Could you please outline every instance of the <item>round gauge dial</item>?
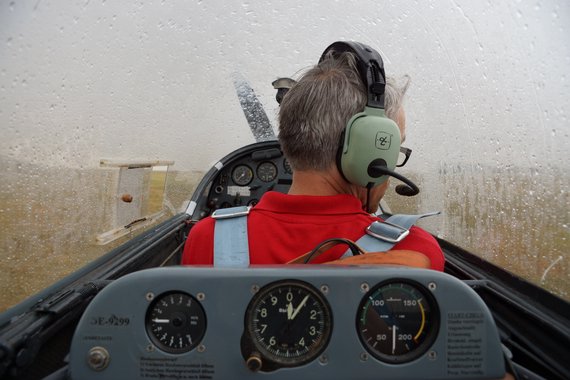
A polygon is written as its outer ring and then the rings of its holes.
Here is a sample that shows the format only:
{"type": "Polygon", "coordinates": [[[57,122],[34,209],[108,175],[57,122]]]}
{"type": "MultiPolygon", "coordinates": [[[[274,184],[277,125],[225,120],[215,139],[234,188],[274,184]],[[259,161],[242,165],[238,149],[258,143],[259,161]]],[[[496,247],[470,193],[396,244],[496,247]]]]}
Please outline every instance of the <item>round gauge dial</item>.
{"type": "Polygon", "coordinates": [[[360,340],[368,352],[381,361],[392,363],[402,363],[410,361],[420,356],[427,351],[437,336],[439,325],[439,312],[433,296],[419,284],[406,281],[392,281],[379,284],[364,297],[360,305],[356,323],[360,340]]]}
{"type": "Polygon", "coordinates": [[[286,280],[272,283],[261,289],[254,297],[248,306],[245,319],[246,329],[255,351],[259,353],[263,363],[277,364],[277,367],[295,367],[313,360],[326,348],[331,334],[332,326],[332,318],[329,305],[320,292],[308,283],[294,280],[286,280]]]}
{"type": "Polygon", "coordinates": [[[204,336],[206,329],[206,319],[204,311],[199,302],[192,296],[182,292],[169,292],[161,295],[154,299],[147,310],[145,323],[147,333],[151,341],[160,349],[165,352],[178,354],[190,351],[198,345],[204,336]]]}
{"type": "Polygon", "coordinates": [[[287,174],[292,174],[293,172],[290,164],[288,160],[285,158],[283,161],[283,165],[284,169],[287,174]]]}
{"type": "Polygon", "coordinates": [[[277,176],[277,167],[271,162],[263,162],[258,166],[257,171],[257,175],[260,180],[266,182],[270,182],[274,180],[277,176]]]}
{"type": "Polygon", "coordinates": [[[232,179],[235,184],[241,186],[245,186],[249,184],[252,180],[254,175],[253,171],[249,166],[245,165],[238,165],[233,169],[232,174],[232,179]]]}

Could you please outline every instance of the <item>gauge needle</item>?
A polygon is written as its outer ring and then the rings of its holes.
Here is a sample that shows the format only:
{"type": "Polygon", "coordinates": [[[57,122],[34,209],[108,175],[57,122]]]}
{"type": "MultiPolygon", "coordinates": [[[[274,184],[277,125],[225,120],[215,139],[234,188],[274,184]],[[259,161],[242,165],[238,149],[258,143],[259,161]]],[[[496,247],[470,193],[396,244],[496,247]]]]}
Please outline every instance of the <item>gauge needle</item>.
{"type": "Polygon", "coordinates": [[[152,322],[157,323],[170,323],[170,320],[168,319],[162,319],[156,318],[152,320],[152,322]]]}
{"type": "Polygon", "coordinates": [[[287,319],[290,320],[292,319],[293,309],[292,303],[290,301],[287,306],[287,319]]]}
{"type": "Polygon", "coordinates": [[[300,310],[304,305],[307,301],[309,297],[309,295],[306,295],[301,302],[294,311],[290,319],[294,319],[296,316],[300,311],[300,310]]]}
{"type": "Polygon", "coordinates": [[[395,352],[396,344],[396,327],[394,324],[392,327],[392,354],[396,353],[395,352]]]}

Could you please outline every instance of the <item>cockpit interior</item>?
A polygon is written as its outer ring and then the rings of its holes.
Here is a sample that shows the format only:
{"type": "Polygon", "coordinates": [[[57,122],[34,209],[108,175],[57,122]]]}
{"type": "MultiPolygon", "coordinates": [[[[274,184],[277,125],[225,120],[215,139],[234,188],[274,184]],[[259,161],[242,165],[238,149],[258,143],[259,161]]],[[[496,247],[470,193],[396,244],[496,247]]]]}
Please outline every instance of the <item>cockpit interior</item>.
{"type": "MultiPolygon", "coordinates": [[[[570,4],[567,0],[532,1],[267,1],[0,1],[0,288],[0,380],[163,379],[463,379],[570,380],[570,233],[568,152],[570,148],[570,83],[568,79],[570,4]],[[378,213],[380,217],[407,214],[441,213],[418,222],[428,240],[439,243],[446,261],[443,272],[401,265],[323,264],[306,263],[232,268],[181,265],[186,241],[202,219],[233,207],[255,207],[267,191],[288,193],[294,176],[275,135],[283,136],[287,92],[324,56],[362,44],[356,51],[374,56],[356,65],[368,95],[367,116],[382,115],[392,130],[363,134],[360,140],[384,147],[399,131],[401,143],[389,150],[397,169],[375,157],[357,168],[374,178],[392,176],[378,213]],[[389,80],[398,85],[401,98],[392,117],[384,109],[389,80]]],[[[341,143],[354,142],[353,123],[348,123],[341,143]]],[[[359,185],[372,193],[372,181],[359,185]]],[[[331,111],[315,116],[324,121],[331,111]]]]}
{"type": "MultiPolygon", "coordinates": [[[[72,379],[125,378],[238,379],[261,376],[278,379],[300,378],[371,379],[381,376],[394,379],[501,378],[505,375],[505,355],[493,317],[484,302],[469,285],[446,273],[398,266],[372,267],[311,265],[303,264],[245,268],[175,267],[148,269],[121,278],[104,288],[88,307],[76,329],[71,348],[69,374],[72,379]]],[[[263,193],[270,190],[286,192],[291,184],[291,170],[276,141],[257,143],[240,149],[216,163],[197,189],[187,212],[196,221],[221,208],[246,205],[253,207],[263,193]]]]}
{"type": "Polygon", "coordinates": [[[217,210],[235,206],[254,206],[265,191],[286,192],[291,184],[291,171],[276,141],[262,141],[240,148],[215,163],[195,189],[186,211],[152,228],[90,264],[3,315],[5,323],[0,346],[2,370],[10,378],[81,379],[220,379],[273,378],[374,379],[380,377],[395,379],[500,379],[513,373],[515,379],[543,379],[542,374],[559,374],[564,372],[565,327],[560,316],[544,314],[527,300],[528,294],[553,310],[561,302],[555,297],[519,279],[515,290],[511,287],[512,275],[439,238],[447,259],[444,272],[400,266],[310,265],[303,264],[225,268],[179,265],[186,238],[193,224],[217,210]],[[546,348],[550,350],[547,359],[538,355],[546,348]],[[70,349],[52,350],[62,345],[70,349]]]}

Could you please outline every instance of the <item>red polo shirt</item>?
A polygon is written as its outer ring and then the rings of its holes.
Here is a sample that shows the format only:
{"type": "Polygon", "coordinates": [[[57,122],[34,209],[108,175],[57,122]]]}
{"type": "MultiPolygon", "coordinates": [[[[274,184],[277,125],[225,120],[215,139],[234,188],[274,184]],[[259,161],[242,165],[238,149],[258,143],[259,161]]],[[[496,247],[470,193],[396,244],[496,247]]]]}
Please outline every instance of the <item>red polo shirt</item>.
{"type": "MultiPolygon", "coordinates": [[[[282,264],[310,251],[323,241],[332,238],[345,238],[355,241],[365,234],[365,228],[378,219],[363,211],[360,201],[356,197],[349,195],[323,196],[290,195],[277,192],[267,192],[262,197],[258,204],[252,208],[248,217],[248,237],[250,257],[250,264],[282,264]]],[[[215,220],[209,217],[197,223],[191,230],[184,249],[182,261],[182,265],[213,265],[214,230],[215,220]]],[[[432,269],[443,271],[445,259],[443,253],[436,240],[423,229],[413,226],[405,239],[392,248],[396,249],[417,251],[426,255],[430,260],[432,269]]],[[[339,245],[320,255],[312,262],[319,263],[335,260],[341,257],[348,248],[344,245],[339,245]]]]}

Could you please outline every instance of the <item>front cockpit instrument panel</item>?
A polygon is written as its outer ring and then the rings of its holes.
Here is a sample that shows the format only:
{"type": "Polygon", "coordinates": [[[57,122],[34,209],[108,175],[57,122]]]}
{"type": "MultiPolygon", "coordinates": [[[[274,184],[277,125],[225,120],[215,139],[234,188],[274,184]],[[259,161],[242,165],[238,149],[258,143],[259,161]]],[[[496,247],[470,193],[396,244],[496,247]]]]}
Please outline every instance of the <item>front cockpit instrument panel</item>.
{"type": "Polygon", "coordinates": [[[266,141],[241,148],[227,156],[215,165],[205,176],[195,194],[200,194],[199,199],[193,200],[197,203],[189,213],[196,220],[202,219],[218,209],[239,206],[254,206],[265,192],[272,191],[287,193],[292,183],[292,169],[290,164],[284,156],[277,141],[266,141]]]}
{"type": "Polygon", "coordinates": [[[460,280],[440,272],[402,267],[343,267],[320,265],[289,265],[238,269],[198,267],[156,268],[130,274],[111,283],[90,303],[78,325],[73,339],[70,358],[70,375],[72,379],[147,379],[151,378],[202,379],[240,379],[260,377],[275,379],[375,379],[379,378],[402,379],[448,379],[459,378],[482,379],[502,378],[505,371],[501,346],[496,328],[489,310],[477,294],[460,280]]]}

